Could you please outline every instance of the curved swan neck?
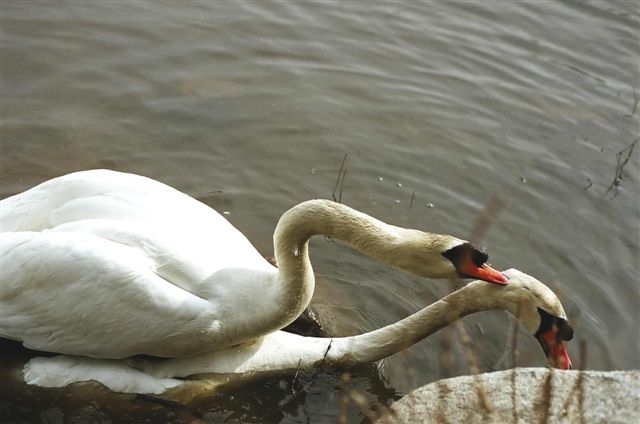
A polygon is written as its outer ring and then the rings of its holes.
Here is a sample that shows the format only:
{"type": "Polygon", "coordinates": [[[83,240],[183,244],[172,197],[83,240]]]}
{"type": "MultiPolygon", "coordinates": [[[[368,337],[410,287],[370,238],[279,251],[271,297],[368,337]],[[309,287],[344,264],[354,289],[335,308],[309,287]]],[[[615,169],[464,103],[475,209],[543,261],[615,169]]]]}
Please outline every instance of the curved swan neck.
{"type": "Polygon", "coordinates": [[[302,247],[313,235],[324,235],[344,242],[356,249],[377,258],[401,238],[401,234],[405,229],[387,224],[368,215],[342,204],[322,199],[317,199],[300,203],[283,214],[274,233],[274,243],[276,258],[291,256],[295,257],[295,247],[302,247]]]}
{"type": "Polygon", "coordinates": [[[459,319],[476,312],[498,309],[503,309],[514,313],[514,304],[504,288],[481,281],[474,281],[408,317],[395,323],[371,332],[360,335],[333,339],[331,348],[326,356],[332,363],[347,365],[377,361],[409,347],[459,319]]]}
{"type": "Polygon", "coordinates": [[[283,298],[287,304],[282,306],[282,310],[286,310],[289,315],[288,319],[292,321],[300,314],[307,305],[313,294],[315,282],[308,252],[308,240],[315,235],[324,235],[344,242],[356,249],[383,262],[390,262],[386,254],[398,239],[401,228],[392,226],[341,204],[325,200],[317,199],[298,204],[283,214],[279,221],[274,233],[274,252],[279,270],[283,292],[283,298]]]}
{"type": "MultiPolygon", "coordinates": [[[[363,363],[371,363],[392,355],[412,345],[465,316],[477,312],[496,309],[506,310],[517,316],[540,295],[545,296],[545,291],[552,295],[551,291],[540,283],[514,270],[510,274],[511,280],[508,286],[499,286],[476,280],[408,317],[400,321],[369,333],[348,337],[324,338],[308,337],[277,331],[244,345],[195,357],[171,359],[152,366],[147,372],[160,377],[185,376],[200,373],[236,373],[316,367],[326,365],[335,365],[348,367],[363,363]]],[[[552,303],[557,303],[557,314],[565,315],[557,299],[550,299],[552,303]]]]}

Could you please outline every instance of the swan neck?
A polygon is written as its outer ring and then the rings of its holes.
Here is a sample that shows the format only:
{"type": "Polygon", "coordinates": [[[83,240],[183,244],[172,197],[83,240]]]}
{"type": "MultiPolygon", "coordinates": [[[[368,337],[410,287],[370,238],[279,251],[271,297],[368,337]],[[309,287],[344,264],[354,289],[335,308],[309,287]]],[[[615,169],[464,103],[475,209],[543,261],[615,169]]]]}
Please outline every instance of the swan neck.
{"type": "Polygon", "coordinates": [[[428,306],[416,313],[396,323],[371,332],[356,336],[331,338],[306,337],[280,331],[276,331],[245,345],[230,349],[212,352],[195,357],[171,359],[154,366],[150,373],[161,377],[184,376],[205,372],[220,373],[239,373],[285,369],[297,369],[335,365],[348,367],[364,363],[371,363],[392,355],[416,343],[455,321],[474,312],[495,309],[507,309],[513,313],[513,309],[509,304],[509,296],[502,286],[492,285],[482,281],[474,281],[461,289],[428,306]]]}
{"type": "Polygon", "coordinates": [[[287,319],[294,320],[308,304],[313,294],[315,281],[308,253],[308,240],[315,235],[323,235],[344,242],[354,248],[379,260],[384,261],[385,252],[397,239],[396,229],[399,229],[341,204],[325,200],[318,199],[301,203],[284,213],[280,219],[274,233],[274,251],[279,271],[283,299],[289,303],[282,306],[289,314],[287,319]]]}
{"type": "Polygon", "coordinates": [[[349,366],[359,363],[374,362],[407,348],[454,322],[472,313],[489,310],[502,309],[512,311],[512,307],[506,296],[499,291],[503,288],[481,281],[475,281],[437,301],[403,320],[371,332],[355,336],[334,339],[330,355],[332,362],[349,366]]]}
{"type": "Polygon", "coordinates": [[[376,258],[380,257],[400,240],[404,229],[387,224],[368,215],[342,204],[322,199],[317,199],[300,203],[282,215],[274,234],[274,243],[276,259],[284,258],[293,252],[295,257],[296,248],[301,248],[313,235],[322,235],[344,242],[355,249],[376,258]]]}

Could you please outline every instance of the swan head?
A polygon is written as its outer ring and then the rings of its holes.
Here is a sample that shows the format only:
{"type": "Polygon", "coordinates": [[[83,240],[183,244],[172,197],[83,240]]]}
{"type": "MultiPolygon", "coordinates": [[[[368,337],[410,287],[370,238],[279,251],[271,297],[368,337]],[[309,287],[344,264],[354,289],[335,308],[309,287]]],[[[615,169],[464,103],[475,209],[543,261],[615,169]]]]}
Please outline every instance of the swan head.
{"type": "Polygon", "coordinates": [[[504,285],[508,283],[508,279],[500,272],[493,268],[487,263],[488,259],[488,255],[484,250],[480,250],[476,248],[468,242],[460,240],[459,243],[441,253],[442,256],[450,261],[459,277],[464,278],[477,278],[495,284],[504,285]]]}
{"type": "Polygon", "coordinates": [[[548,359],[551,366],[563,369],[570,369],[572,365],[565,343],[573,338],[573,329],[569,323],[561,302],[551,289],[536,279],[515,269],[510,269],[503,272],[509,279],[509,284],[501,289],[504,290],[502,297],[506,302],[504,306],[531,332],[541,345],[548,359]]]}
{"type": "Polygon", "coordinates": [[[403,233],[401,238],[402,242],[395,254],[394,264],[417,275],[430,278],[471,278],[483,280],[495,284],[504,285],[508,283],[508,279],[500,272],[488,265],[488,254],[482,250],[478,249],[468,242],[451,236],[427,233],[417,230],[402,229],[403,233]]]}

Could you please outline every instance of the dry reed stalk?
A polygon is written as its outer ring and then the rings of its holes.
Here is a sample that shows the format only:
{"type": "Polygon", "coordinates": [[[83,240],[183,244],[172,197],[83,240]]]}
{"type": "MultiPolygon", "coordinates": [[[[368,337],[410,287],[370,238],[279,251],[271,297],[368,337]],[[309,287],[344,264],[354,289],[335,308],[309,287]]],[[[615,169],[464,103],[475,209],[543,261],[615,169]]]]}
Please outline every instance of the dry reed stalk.
{"type": "Polygon", "coordinates": [[[446,416],[446,404],[445,399],[448,394],[452,391],[450,387],[442,380],[436,381],[436,386],[438,390],[438,397],[436,407],[436,422],[439,424],[450,424],[446,416]]]}
{"type": "Polygon", "coordinates": [[[579,376],[578,374],[576,385],[578,389],[578,407],[579,411],[580,423],[585,423],[584,414],[584,372],[582,372],[586,369],[587,357],[587,344],[585,339],[581,338],[580,341],[580,362],[578,367],[579,371],[579,376]]]}
{"type": "MultiPolygon", "coordinates": [[[[484,421],[488,421],[493,413],[494,408],[490,399],[483,381],[479,376],[480,371],[476,357],[472,348],[472,343],[467,331],[462,321],[455,322],[455,328],[458,334],[460,343],[464,353],[468,366],[470,374],[474,375],[475,387],[484,421]]],[[[478,244],[488,230],[494,218],[507,206],[507,202],[499,196],[493,196],[489,200],[483,210],[474,221],[469,237],[469,241],[474,244],[478,244]]],[[[464,284],[460,279],[451,281],[455,290],[461,288],[464,284]]]]}
{"type": "Polygon", "coordinates": [[[351,380],[351,372],[344,372],[342,375],[342,389],[343,393],[340,399],[340,410],[338,418],[338,423],[343,424],[347,424],[347,412],[350,401],[350,397],[348,392],[347,387],[351,380]]]}
{"type": "Polygon", "coordinates": [[[448,378],[452,376],[452,368],[454,360],[454,355],[452,349],[452,335],[450,329],[445,329],[443,336],[440,343],[441,354],[440,355],[440,379],[448,378]]]}
{"type": "MultiPolygon", "coordinates": [[[[408,390],[404,390],[405,393],[410,391],[414,389],[415,371],[411,365],[410,354],[410,349],[405,349],[407,350],[402,351],[404,368],[405,374],[405,387],[409,388],[408,390]]],[[[412,402],[409,407],[411,420],[413,422],[418,422],[421,421],[414,416],[415,412],[415,406],[412,402]]]]}
{"type": "Polygon", "coordinates": [[[549,368],[541,389],[540,397],[536,403],[535,409],[537,409],[540,413],[540,424],[547,424],[549,420],[550,415],[551,401],[553,390],[553,375],[554,373],[552,368],[549,368]]]}
{"type": "MultiPolygon", "coordinates": [[[[480,407],[482,411],[484,421],[489,420],[494,410],[493,405],[489,397],[484,383],[480,377],[478,364],[472,348],[472,343],[464,325],[460,320],[456,324],[456,328],[458,332],[461,344],[463,348],[470,372],[474,377],[474,384],[478,398],[480,407]]],[[[475,415],[478,411],[473,411],[475,415]]]]}
{"type": "Polygon", "coordinates": [[[568,415],[570,404],[577,392],[578,412],[580,419],[579,418],[580,423],[584,423],[584,375],[583,371],[586,369],[587,355],[587,345],[585,339],[580,339],[579,345],[580,347],[580,352],[578,368],[579,372],[573,386],[569,392],[563,404],[562,411],[564,416],[568,415]]]}
{"type": "Polygon", "coordinates": [[[481,241],[491,225],[491,222],[498,216],[501,211],[507,207],[508,202],[501,197],[497,196],[492,196],[487,203],[483,211],[475,218],[469,237],[469,241],[474,244],[480,244],[481,241]]]}
{"type": "Polygon", "coordinates": [[[513,410],[512,411],[513,424],[518,424],[517,401],[517,386],[516,382],[518,353],[517,344],[518,346],[519,323],[519,319],[521,315],[521,309],[522,305],[518,303],[517,316],[513,318],[511,349],[511,364],[512,368],[511,377],[511,397],[513,410]]]}
{"type": "Polygon", "coordinates": [[[370,409],[365,396],[360,393],[356,390],[352,390],[349,392],[349,396],[351,399],[359,408],[364,414],[370,423],[375,423],[377,418],[370,409]]]}

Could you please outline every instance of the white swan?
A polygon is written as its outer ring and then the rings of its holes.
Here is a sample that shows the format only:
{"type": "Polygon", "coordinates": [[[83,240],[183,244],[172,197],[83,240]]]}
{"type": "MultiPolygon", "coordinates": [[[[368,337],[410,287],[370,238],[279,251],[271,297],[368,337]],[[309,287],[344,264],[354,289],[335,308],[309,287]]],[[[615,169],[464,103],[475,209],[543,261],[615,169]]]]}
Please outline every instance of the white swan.
{"type": "Polygon", "coordinates": [[[26,383],[49,387],[60,387],[74,382],[96,380],[114,391],[160,393],[181,385],[185,381],[175,378],[207,373],[250,375],[255,372],[301,369],[323,366],[336,366],[349,367],[382,359],[406,348],[453,322],[474,312],[498,309],[506,310],[515,315],[519,320],[539,341],[552,366],[564,369],[572,368],[565,341],[573,338],[573,330],[569,324],[560,301],[548,287],[534,278],[515,269],[511,269],[504,272],[511,280],[507,286],[490,285],[482,281],[474,281],[405,319],[372,332],[356,336],[337,338],[322,338],[306,337],[280,331],[273,332],[248,343],[192,357],[150,361],[133,358],[126,360],[113,360],[72,357],[64,355],[50,358],[34,358],[24,366],[24,375],[26,383]]]}
{"type": "Polygon", "coordinates": [[[23,342],[26,347],[49,352],[105,358],[125,358],[139,353],[163,357],[185,357],[222,349],[268,335],[292,322],[307,307],[314,290],[314,278],[308,254],[308,239],[319,233],[338,239],[379,260],[421,276],[440,278],[461,276],[478,278],[504,285],[508,279],[486,264],[487,255],[460,239],[392,226],[340,204],[324,200],[309,201],[293,207],[281,217],[274,234],[274,247],[279,269],[270,265],[228,221],[206,205],[162,183],[140,176],[104,170],[91,170],[55,178],[0,202],[0,302],[1,306],[0,336],[23,342]]]}

